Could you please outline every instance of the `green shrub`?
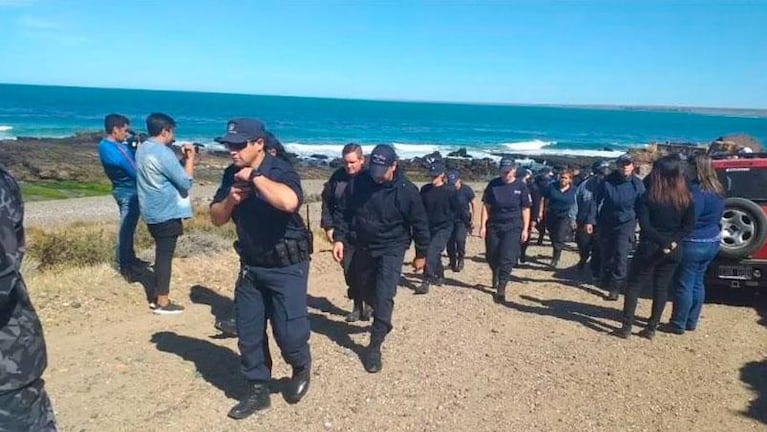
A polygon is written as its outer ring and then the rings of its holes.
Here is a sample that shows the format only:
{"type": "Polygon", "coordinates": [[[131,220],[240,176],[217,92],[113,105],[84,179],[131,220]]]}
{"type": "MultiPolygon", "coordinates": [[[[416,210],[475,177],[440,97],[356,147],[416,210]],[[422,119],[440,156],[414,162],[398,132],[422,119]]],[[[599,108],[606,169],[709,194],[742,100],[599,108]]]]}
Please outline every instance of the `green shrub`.
{"type": "Polygon", "coordinates": [[[108,233],[102,228],[96,229],[85,227],[68,227],[57,231],[49,232],[42,235],[35,235],[34,240],[28,243],[28,253],[39,262],[39,269],[43,271],[59,267],[81,267],[110,262],[113,260],[115,241],[113,233],[108,233]]]}

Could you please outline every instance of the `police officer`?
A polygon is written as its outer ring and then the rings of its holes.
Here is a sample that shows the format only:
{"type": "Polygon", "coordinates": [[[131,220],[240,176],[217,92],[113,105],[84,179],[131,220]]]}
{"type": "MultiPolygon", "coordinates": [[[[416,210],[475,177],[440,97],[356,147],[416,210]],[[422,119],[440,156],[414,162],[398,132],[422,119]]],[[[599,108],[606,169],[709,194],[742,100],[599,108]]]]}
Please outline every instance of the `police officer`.
{"type": "Polygon", "coordinates": [[[292,367],[293,372],[285,393],[288,403],[297,403],[309,389],[311,362],[309,344],[310,331],[306,301],[309,254],[308,232],[298,210],[304,198],[299,177],[288,162],[270,155],[265,149],[267,133],[263,124],[257,119],[239,118],[228,121],[226,134],[215,140],[228,148],[233,162],[225,171],[219,188],[210,207],[212,224],[219,226],[233,219],[237,233],[236,249],[240,257],[240,270],[235,289],[235,312],[242,373],[249,382],[249,393],[227,414],[232,418],[241,419],[270,406],[269,386],[272,362],[269,354],[266,327],[267,319],[271,322],[273,334],[284,358],[292,367]]]}
{"type": "Polygon", "coordinates": [[[371,327],[370,340],[363,361],[365,369],[372,374],[382,369],[381,347],[387,334],[392,330],[392,316],[397,285],[401,274],[404,255],[412,238],[415,242],[415,258],[412,264],[416,271],[424,269],[426,253],[429,247],[429,227],[422,201],[417,188],[398,168],[397,156],[392,146],[380,145],[374,148],[369,161],[369,169],[352,179],[347,187],[335,218],[333,256],[339,263],[344,259],[345,245],[350,239],[350,233],[354,233],[354,253],[351,265],[351,272],[354,277],[354,283],[362,289],[365,301],[373,306],[373,323],[371,327]]]}
{"type": "MultiPolygon", "coordinates": [[[[334,222],[333,218],[337,207],[350,180],[362,172],[365,160],[361,146],[357,144],[351,143],[344,146],[342,153],[343,166],[335,171],[323,187],[322,196],[321,226],[325,232],[328,241],[333,242],[334,222]]],[[[342,265],[347,286],[347,295],[353,302],[353,309],[345,318],[346,322],[366,321],[370,319],[371,312],[370,307],[365,305],[360,290],[354,288],[349,270],[353,253],[353,241],[347,241],[344,245],[344,257],[342,265]]]]}
{"type": "Polygon", "coordinates": [[[552,259],[550,264],[551,268],[556,268],[566,241],[570,238],[576,226],[576,219],[577,211],[575,195],[577,190],[572,184],[573,172],[567,168],[560,172],[556,182],[552,182],[543,193],[539,212],[539,220],[543,219],[543,213],[546,212],[546,223],[553,250],[552,259]]]}
{"type": "Polygon", "coordinates": [[[453,225],[453,229],[447,245],[447,250],[451,268],[455,272],[459,272],[463,269],[464,265],[466,238],[469,232],[473,229],[472,222],[474,213],[474,202],[475,194],[471,187],[462,182],[459,171],[455,170],[450,170],[447,174],[447,182],[456,188],[460,208],[453,225]]]}
{"type": "Polygon", "coordinates": [[[480,236],[485,239],[487,261],[492,271],[493,288],[497,291],[493,296],[496,303],[505,303],[505,293],[512,269],[517,262],[521,244],[527,240],[530,218],[531,197],[524,180],[515,176],[517,167],[516,162],[512,158],[505,156],[500,160],[500,176],[490,181],[483,194],[483,208],[481,213],[480,236]]]}
{"type": "Polygon", "coordinates": [[[597,238],[598,227],[594,224],[587,228],[587,221],[591,203],[595,196],[597,188],[609,172],[609,162],[602,160],[593,162],[591,169],[591,174],[583,180],[576,190],[576,199],[578,211],[576,218],[577,228],[576,237],[580,258],[576,268],[583,271],[588,261],[593,280],[598,280],[600,275],[601,263],[601,256],[597,238]]]}
{"type": "Polygon", "coordinates": [[[533,177],[531,190],[530,188],[532,203],[532,215],[535,228],[538,232],[538,236],[536,242],[538,246],[542,245],[546,231],[545,208],[543,208],[543,213],[541,213],[541,205],[542,195],[549,186],[553,180],[553,171],[551,167],[545,166],[539,170],[538,174],[533,177]],[[542,214],[542,218],[538,216],[542,214]]]}
{"type": "Polygon", "coordinates": [[[632,157],[628,154],[623,154],[616,161],[616,169],[601,182],[591,203],[585,228],[587,232],[594,230],[594,224],[598,227],[602,261],[600,276],[600,287],[609,289],[607,300],[614,301],[618,299],[619,292],[625,289],[628,264],[628,256],[635,239],[637,216],[637,209],[645,188],[641,180],[634,175],[634,166],[632,157]]]}
{"type": "Polygon", "coordinates": [[[441,286],[444,278],[444,269],[441,258],[442,252],[447,246],[456,218],[461,218],[464,224],[470,223],[467,213],[462,212],[462,207],[458,199],[458,193],[454,186],[447,184],[445,169],[441,162],[434,162],[429,169],[429,174],[433,181],[422,187],[420,193],[428,219],[431,239],[427,253],[423,283],[415,290],[416,294],[428,294],[430,284],[441,286]]]}
{"type": "Polygon", "coordinates": [[[56,431],[54,414],[41,377],[47,364],[46,348],[41,324],[29,297],[20,269],[25,247],[23,223],[23,202],[18,184],[6,169],[0,165],[0,219],[0,431],[56,431]]]}

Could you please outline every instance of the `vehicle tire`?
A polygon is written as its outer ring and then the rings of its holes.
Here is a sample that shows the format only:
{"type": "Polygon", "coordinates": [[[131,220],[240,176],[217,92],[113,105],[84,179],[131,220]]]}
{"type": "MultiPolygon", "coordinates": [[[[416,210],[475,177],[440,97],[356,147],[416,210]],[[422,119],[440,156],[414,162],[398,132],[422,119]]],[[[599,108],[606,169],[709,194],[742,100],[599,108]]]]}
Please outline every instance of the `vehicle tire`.
{"type": "Polygon", "coordinates": [[[751,200],[740,198],[727,198],[725,202],[725,207],[721,222],[721,241],[720,256],[736,259],[745,258],[761,248],[767,237],[767,217],[760,206],[751,200]]]}

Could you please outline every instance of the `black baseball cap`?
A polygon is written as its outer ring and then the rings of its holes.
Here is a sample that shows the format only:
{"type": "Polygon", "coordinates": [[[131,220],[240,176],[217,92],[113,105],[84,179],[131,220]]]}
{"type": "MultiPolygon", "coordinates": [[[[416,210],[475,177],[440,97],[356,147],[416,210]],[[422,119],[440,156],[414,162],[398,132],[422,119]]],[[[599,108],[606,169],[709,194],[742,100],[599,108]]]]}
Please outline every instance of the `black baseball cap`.
{"type": "Polygon", "coordinates": [[[375,178],[383,176],[388,168],[392,166],[397,159],[397,155],[392,147],[388,145],[377,145],[372,151],[369,162],[369,168],[371,176],[375,178]]]}
{"type": "Polygon", "coordinates": [[[514,169],[518,166],[516,162],[512,157],[508,156],[503,156],[501,160],[500,159],[499,167],[501,171],[505,171],[509,170],[514,169]]]}
{"type": "Polygon", "coordinates": [[[439,162],[434,162],[434,163],[430,165],[428,173],[429,176],[434,177],[438,176],[444,173],[445,173],[445,169],[443,165],[439,162]]]}
{"type": "Polygon", "coordinates": [[[629,153],[625,153],[620,156],[616,159],[616,163],[618,166],[632,164],[633,162],[633,158],[629,153]]]}
{"type": "Polygon", "coordinates": [[[599,161],[594,162],[591,167],[593,173],[604,173],[608,171],[609,169],[609,164],[608,162],[603,160],[599,160],[599,161]]]}
{"type": "Polygon", "coordinates": [[[448,184],[454,185],[459,179],[460,181],[460,172],[456,170],[451,170],[447,172],[447,180],[448,184]]]}
{"type": "Polygon", "coordinates": [[[228,120],[226,134],[220,137],[215,138],[214,141],[223,144],[231,143],[232,144],[243,144],[261,138],[267,138],[267,132],[264,123],[257,119],[253,118],[237,118],[228,120]]]}

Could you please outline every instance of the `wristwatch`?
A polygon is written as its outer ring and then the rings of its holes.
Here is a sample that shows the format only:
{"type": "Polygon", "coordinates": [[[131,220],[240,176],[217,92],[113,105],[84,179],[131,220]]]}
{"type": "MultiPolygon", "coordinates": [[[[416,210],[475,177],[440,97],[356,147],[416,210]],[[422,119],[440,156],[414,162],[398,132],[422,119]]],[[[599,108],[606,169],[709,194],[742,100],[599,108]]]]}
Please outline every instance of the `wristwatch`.
{"type": "Polygon", "coordinates": [[[264,175],[263,174],[257,167],[256,169],[252,169],[252,170],[249,176],[249,182],[253,182],[254,178],[260,176],[264,175]]]}

